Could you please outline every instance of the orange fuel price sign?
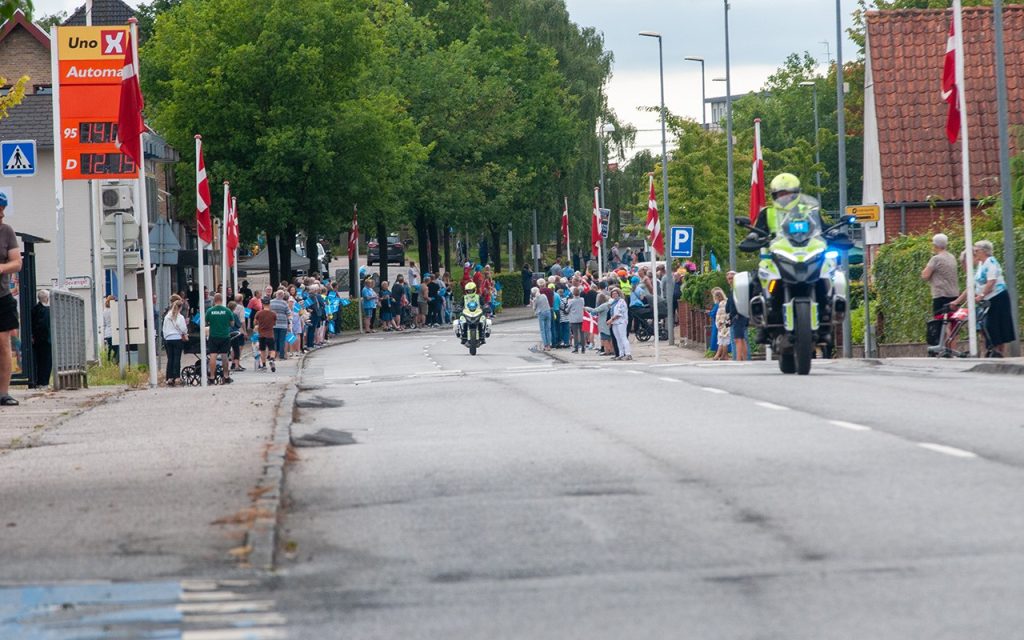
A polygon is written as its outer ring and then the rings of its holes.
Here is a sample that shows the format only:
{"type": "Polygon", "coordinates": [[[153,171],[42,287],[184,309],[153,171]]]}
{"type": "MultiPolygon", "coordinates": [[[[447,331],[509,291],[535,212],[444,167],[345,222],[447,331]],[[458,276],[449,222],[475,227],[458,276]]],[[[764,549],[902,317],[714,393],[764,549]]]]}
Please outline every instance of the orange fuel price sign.
{"type": "Polygon", "coordinates": [[[59,141],[61,148],[63,180],[104,179],[134,179],[138,177],[138,169],[133,160],[117,149],[116,140],[122,68],[128,39],[128,27],[97,26],[93,27],[57,27],[57,59],[60,126],[59,141]]]}

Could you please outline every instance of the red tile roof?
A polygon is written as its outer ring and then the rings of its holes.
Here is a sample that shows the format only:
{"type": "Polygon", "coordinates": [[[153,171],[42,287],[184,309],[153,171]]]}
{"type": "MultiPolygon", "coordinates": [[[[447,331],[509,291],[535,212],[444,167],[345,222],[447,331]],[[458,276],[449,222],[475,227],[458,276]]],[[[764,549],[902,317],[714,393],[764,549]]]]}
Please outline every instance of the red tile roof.
{"type": "MultiPolygon", "coordinates": [[[[884,198],[887,203],[925,201],[929,199],[951,200],[961,197],[960,141],[950,145],[945,135],[947,104],[941,100],[941,80],[951,14],[950,10],[870,11],[866,17],[870,62],[873,76],[884,198]]],[[[979,198],[999,192],[998,130],[994,56],[993,17],[991,6],[963,9],[966,91],[971,167],[972,198],[979,198]]],[[[1004,11],[1004,39],[1011,134],[1011,155],[1017,151],[1013,127],[1024,123],[1024,6],[1007,6],[1004,11]]]]}

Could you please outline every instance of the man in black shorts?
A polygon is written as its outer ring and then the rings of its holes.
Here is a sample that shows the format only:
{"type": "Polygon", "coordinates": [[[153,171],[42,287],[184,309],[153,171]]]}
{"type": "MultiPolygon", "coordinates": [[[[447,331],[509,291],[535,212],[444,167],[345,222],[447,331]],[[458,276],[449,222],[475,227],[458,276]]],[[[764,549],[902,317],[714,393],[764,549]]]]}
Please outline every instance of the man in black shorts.
{"type": "Polygon", "coordinates": [[[213,300],[213,306],[206,310],[206,322],[209,327],[209,334],[208,347],[209,355],[208,384],[215,384],[217,356],[223,356],[223,384],[231,383],[229,362],[230,344],[230,334],[233,324],[237,321],[233,312],[223,305],[223,298],[221,293],[215,293],[213,300]]]}
{"type": "Polygon", "coordinates": [[[19,327],[17,302],[12,294],[11,285],[11,275],[20,272],[22,265],[21,251],[13,228],[4,222],[4,212],[8,203],[6,195],[0,193],[0,406],[17,406],[19,402],[9,395],[9,387],[12,370],[12,340],[19,327]]]}

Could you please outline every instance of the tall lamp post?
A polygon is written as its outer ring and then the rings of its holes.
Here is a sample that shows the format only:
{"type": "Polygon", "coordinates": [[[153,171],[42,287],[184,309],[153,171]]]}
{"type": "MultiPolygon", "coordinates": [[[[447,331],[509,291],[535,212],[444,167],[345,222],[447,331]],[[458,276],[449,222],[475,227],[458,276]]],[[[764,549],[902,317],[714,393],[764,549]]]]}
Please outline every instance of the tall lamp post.
{"type": "MultiPolygon", "coordinates": [[[[656,38],[658,40],[659,60],[660,95],[660,106],[663,186],[663,221],[661,225],[661,231],[667,254],[668,246],[667,236],[670,230],[669,221],[669,190],[667,164],[666,115],[664,89],[663,53],[661,33],[645,31],[639,33],[640,36],[656,38]]],[[[670,339],[674,338],[674,326],[671,305],[671,297],[665,292],[667,300],[665,320],[670,339]]],[[[655,286],[655,299],[652,305],[654,316],[654,322],[655,358],[658,359],[658,320],[657,287],[655,286]]],[[[666,263],[666,272],[670,271],[668,255],[664,256],[666,263]]]]}
{"type": "MultiPolygon", "coordinates": [[[[614,124],[606,123],[601,126],[599,137],[600,172],[599,189],[599,204],[600,208],[605,208],[605,179],[606,163],[604,151],[604,142],[605,136],[615,132],[614,124]]],[[[605,255],[605,244],[603,238],[601,242],[600,253],[601,256],[605,255]]],[[[609,218],[609,231],[611,222],[609,218]]]]}
{"type": "Polygon", "coordinates": [[[731,81],[730,48],[729,41],[729,0],[723,0],[724,8],[725,26],[726,98],[727,120],[727,157],[728,191],[728,221],[729,243],[729,270],[736,271],[736,261],[735,220],[733,148],[731,81]]]}
{"type": "Polygon", "coordinates": [[[610,123],[606,123],[601,126],[599,138],[600,172],[600,187],[599,202],[601,208],[605,208],[605,175],[606,163],[604,153],[604,142],[605,136],[615,132],[615,126],[610,123]]]}
{"type": "Polygon", "coordinates": [[[701,89],[702,124],[705,130],[707,130],[706,105],[706,95],[705,91],[706,87],[705,76],[705,58],[694,56],[688,56],[683,59],[687,61],[699,62],[701,67],[701,89]]]}
{"type": "MultiPolygon", "coordinates": [[[[815,157],[815,163],[820,165],[819,127],[819,113],[818,102],[817,83],[813,81],[803,81],[798,85],[802,87],[811,87],[813,92],[814,117],[815,157]]],[[[820,170],[816,172],[816,185],[818,192],[818,197],[821,198],[821,175],[820,170]]]]}

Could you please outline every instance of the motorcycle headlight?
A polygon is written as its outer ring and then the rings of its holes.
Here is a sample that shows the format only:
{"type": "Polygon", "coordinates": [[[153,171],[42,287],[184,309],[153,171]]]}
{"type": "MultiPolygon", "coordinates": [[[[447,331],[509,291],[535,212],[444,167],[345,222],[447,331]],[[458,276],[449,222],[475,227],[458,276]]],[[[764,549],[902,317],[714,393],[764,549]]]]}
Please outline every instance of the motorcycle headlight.
{"type": "Polygon", "coordinates": [[[814,279],[820,272],[824,258],[823,254],[819,253],[801,262],[794,260],[783,253],[778,252],[775,254],[776,264],[778,265],[780,274],[783,280],[791,282],[805,282],[814,279]]]}

